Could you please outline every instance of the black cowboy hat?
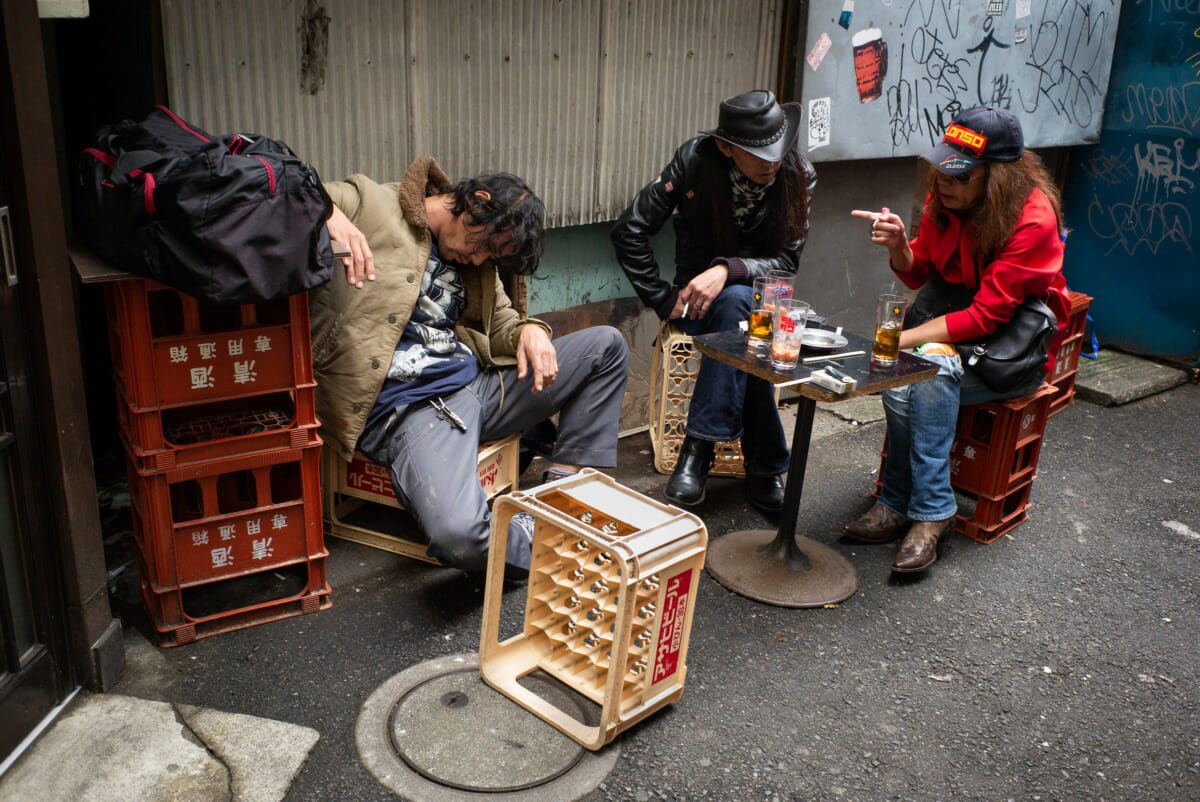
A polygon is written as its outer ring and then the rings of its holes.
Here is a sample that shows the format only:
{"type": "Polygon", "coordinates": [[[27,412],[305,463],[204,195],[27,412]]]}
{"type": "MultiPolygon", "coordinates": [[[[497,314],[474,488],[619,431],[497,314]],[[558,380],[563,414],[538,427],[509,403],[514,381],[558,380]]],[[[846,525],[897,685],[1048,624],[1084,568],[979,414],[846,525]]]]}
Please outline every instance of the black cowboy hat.
{"type": "Polygon", "coordinates": [[[782,160],[793,144],[798,131],[801,114],[800,104],[794,103],[779,104],[772,92],[765,90],[755,90],[724,99],[720,104],[719,123],[716,129],[703,132],[739,148],[765,161],[774,162],[782,160]]]}

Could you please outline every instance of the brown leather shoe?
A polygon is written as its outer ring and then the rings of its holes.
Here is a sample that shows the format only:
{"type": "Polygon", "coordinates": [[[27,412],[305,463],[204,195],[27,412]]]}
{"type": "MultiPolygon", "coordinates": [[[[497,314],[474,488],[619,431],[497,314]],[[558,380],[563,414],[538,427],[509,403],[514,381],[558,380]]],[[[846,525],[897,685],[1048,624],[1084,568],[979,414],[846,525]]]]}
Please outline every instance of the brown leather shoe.
{"type": "Polygon", "coordinates": [[[866,544],[882,544],[896,539],[910,522],[907,518],[876,502],[864,515],[842,527],[842,532],[849,540],[866,544]]]}
{"type": "Polygon", "coordinates": [[[954,529],[955,516],[939,521],[917,521],[912,524],[906,537],[902,543],[891,569],[896,572],[919,572],[925,570],[937,561],[939,540],[954,529]]]}

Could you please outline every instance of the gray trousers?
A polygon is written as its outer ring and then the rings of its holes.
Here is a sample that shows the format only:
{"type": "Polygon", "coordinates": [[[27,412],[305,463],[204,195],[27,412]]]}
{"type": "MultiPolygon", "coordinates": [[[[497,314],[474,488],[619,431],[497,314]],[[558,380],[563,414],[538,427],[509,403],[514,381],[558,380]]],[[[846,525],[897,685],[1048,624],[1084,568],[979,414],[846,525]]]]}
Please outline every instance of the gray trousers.
{"type": "Polygon", "coordinates": [[[485,570],[490,534],[490,513],[477,473],[478,444],[517,433],[558,413],[558,437],[551,459],[564,464],[609,467],[616,466],[619,418],[628,369],[628,348],[619,330],[600,325],[554,339],[558,366],[556,381],[539,393],[532,393],[532,373],[518,380],[516,367],[482,371],[470,384],[441,399],[465,423],[465,432],[441,417],[427,401],[408,406],[399,420],[378,424],[360,436],[359,449],[374,461],[389,466],[397,498],[411,512],[429,541],[426,554],[448,565],[471,571],[485,570]]]}

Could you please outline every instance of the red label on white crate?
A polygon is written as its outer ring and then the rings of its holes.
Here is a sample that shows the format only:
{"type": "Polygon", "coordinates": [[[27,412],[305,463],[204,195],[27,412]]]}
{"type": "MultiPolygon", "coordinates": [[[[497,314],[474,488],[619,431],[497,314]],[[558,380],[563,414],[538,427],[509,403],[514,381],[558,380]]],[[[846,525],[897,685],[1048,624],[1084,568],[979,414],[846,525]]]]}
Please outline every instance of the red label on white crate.
{"type": "Polygon", "coordinates": [[[684,635],[692,573],[693,569],[690,568],[668,579],[664,596],[662,617],[660,621],[654,667],[650,684],[654,684],[675,674],[678,669],[679,655],[684,635]]]}
{"type": "MultiPolygon", "coordinates": [[[[355,457],[346,467],[345,488],[356,492],[361,497],[372,495],[386,501],[396,501],[391,482],[390,470],[365,458],[355,457]]],[[[490,498],[499,488],[500,481],[503,477],[501,470],[504,460],[504,451],[500,450],[478,465],[478,478],[486,496],[490,498]]]]}
{"type": "Polygon", "coordinates": [[[356,457],[346,467],[346,486],[354,490],[378,496],[390,501],[395,501],[395,496],[392,487],[390,473],[386,468],[368,460],[356,457]]]}
{"type": "Polygon", "coordinates": [[[496,490],[497,483],[501,476],[500,469],[503,462],[504,453],[501,449],[490,459],[478,465],[478,476],[485,495],[490,498],[496,490]]]}

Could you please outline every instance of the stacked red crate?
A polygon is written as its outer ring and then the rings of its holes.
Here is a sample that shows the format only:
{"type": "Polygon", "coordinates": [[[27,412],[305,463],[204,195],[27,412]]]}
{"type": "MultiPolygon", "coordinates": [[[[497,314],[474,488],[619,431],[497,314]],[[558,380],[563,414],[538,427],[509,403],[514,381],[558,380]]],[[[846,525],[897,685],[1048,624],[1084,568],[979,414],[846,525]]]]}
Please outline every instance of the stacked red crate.
{"type": "Polygon", "coordinates": [[[1086,320],[1092,298],[1082,293],[1070,291],[1070,305],[1067,331],[1060,346],[1053,369],[1046,380],[1058,388],[1059,392],[1052,401],[1049,414],[1053,416],[1072,403],[1075,395],[1075,383],[1086,326],[1086,320]]]}
{"type": "MultiPolygon", "coordinates": [[[[1027,519],[1030,495],[1051,404],[1058,391],[1053,385],[1043,383],[1037,390],[1022,397],[961,407],[950,458],[952,488],[975,503],[973,509],[961,510],[957,518],[956,531],[979,542],[992,542],[1027,519]]],[[[888,446],[886,436],[879,466],[881,477],[888,446]]],[[[876,478],[876,496],[882,479],[876,478]]]]}
{"type": "Polygon", "coordinates": [[[135,534],[141,555],[143,597],[162,645],[175,645],[213,634],[327,607],[329,588],[325,580],[319,468],[320,439],[317,433],[306,296],[300,295],[263,305],[211,306],[150,280],[134,279],[107,285],[107,303],[121,433],[126,451],[135,534]]]}

